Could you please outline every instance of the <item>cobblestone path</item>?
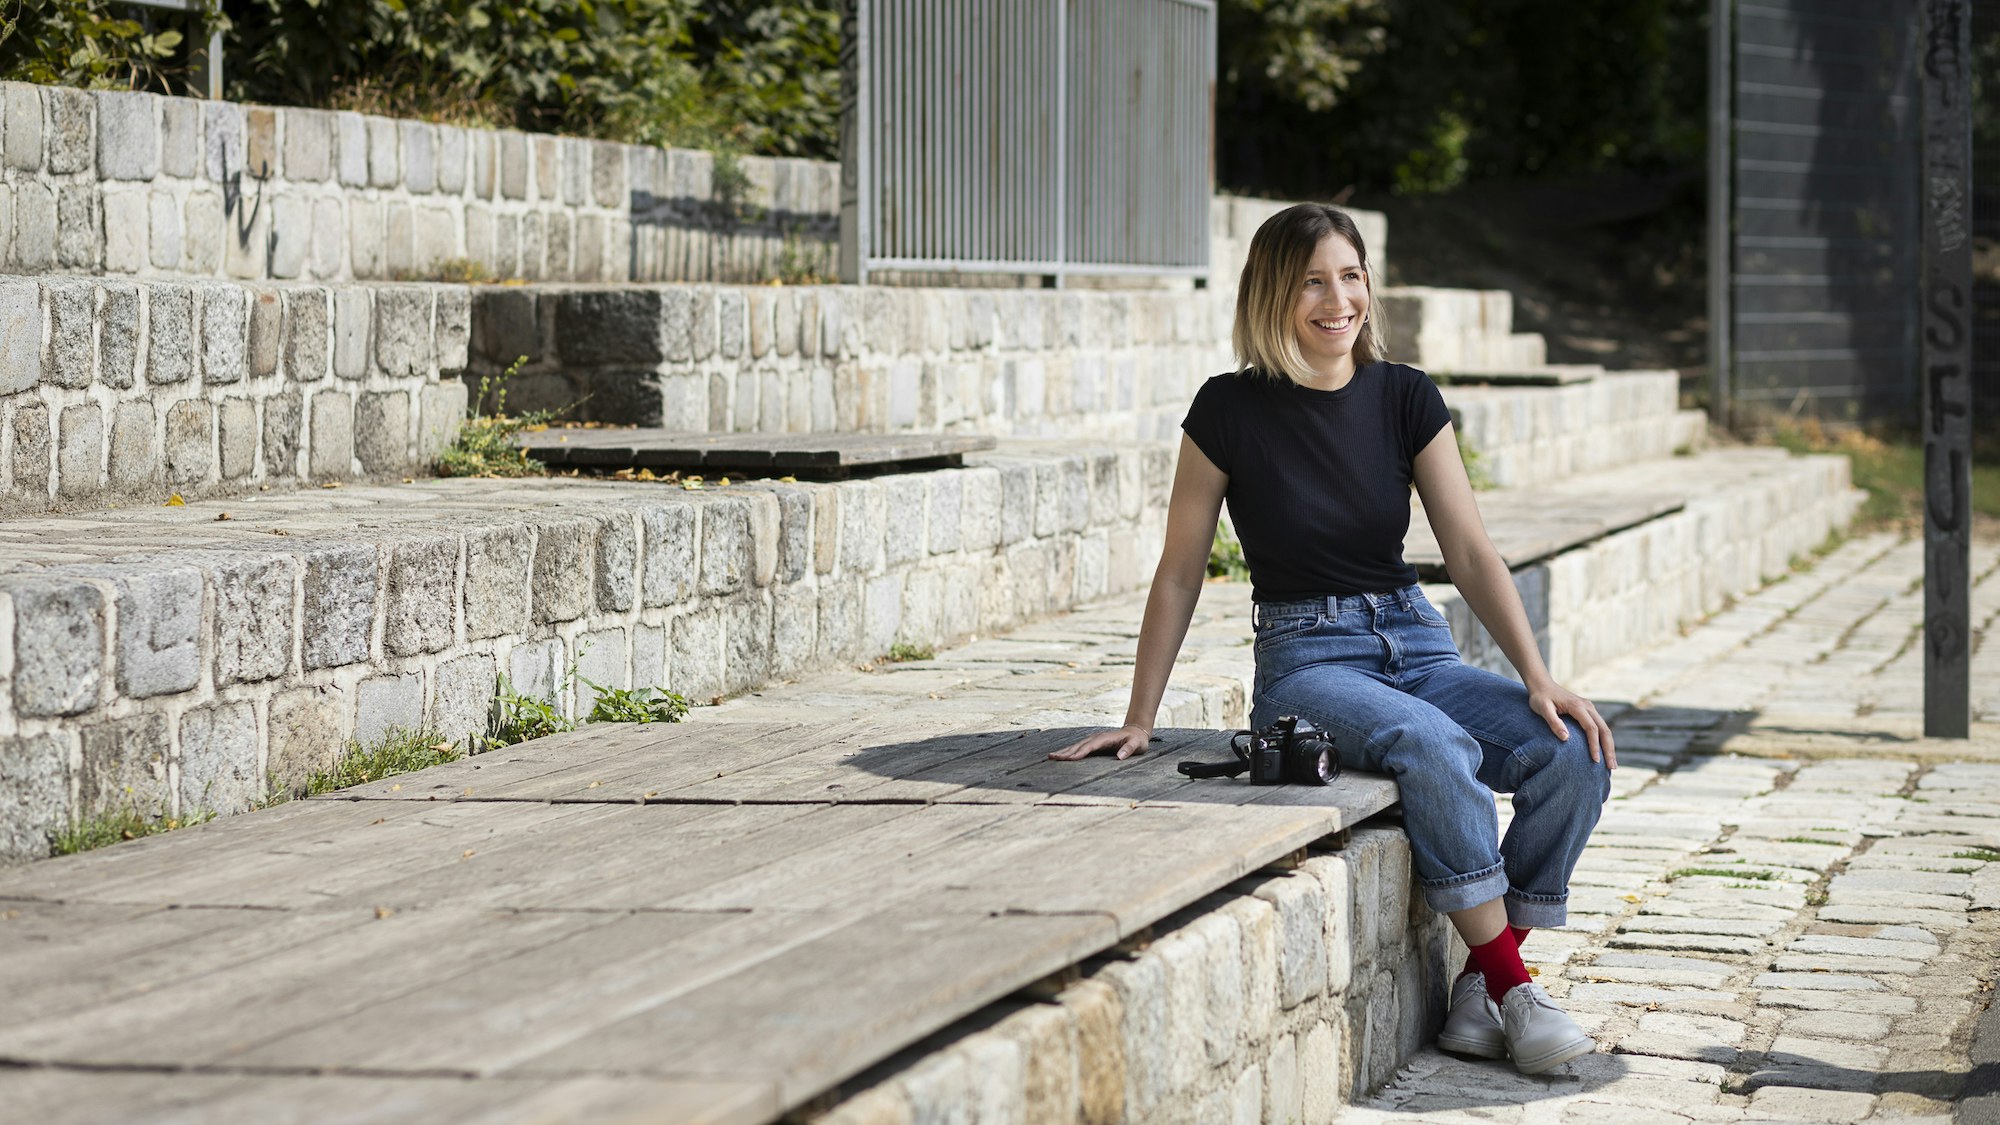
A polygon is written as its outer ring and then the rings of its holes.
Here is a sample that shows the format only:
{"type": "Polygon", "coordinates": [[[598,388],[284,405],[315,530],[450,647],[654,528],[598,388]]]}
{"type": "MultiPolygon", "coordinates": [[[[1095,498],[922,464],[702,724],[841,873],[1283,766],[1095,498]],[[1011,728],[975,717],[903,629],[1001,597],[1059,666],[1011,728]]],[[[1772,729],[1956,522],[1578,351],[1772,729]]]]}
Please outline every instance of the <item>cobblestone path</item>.
{"type": "MultiPolygon", "coordinates": [[[[1341,1113],[1347,1125],[1390,1120],[1579,1123],[1882,1121],[1947,1124],[1966,1073],[1974,1021],[1989,1001],[2000,944],[2000,688],[2000,644],[1975,650],[1975,738],[1968,743],[1921,741],[1921,544],[1879,535],[1847,542],[1810,569],[1760,591],[1673,643],[1611,665],[1571,685],[1597,699],[1633,703],[1616,719],[1621,761],[1613,799],[1574,879],[1571,924],[1532,935],[1525,951],[1541,982],[1600,1038],[1599,1052],[1544,1077],[1522,1077],[1503,1064],[1456,1059],[1427,1049],[1371,1100],[1341,1113]]],[[[2000,613],[2000,543],[1975,545],[1975,642],[1985,638],[2000,613]]]]}

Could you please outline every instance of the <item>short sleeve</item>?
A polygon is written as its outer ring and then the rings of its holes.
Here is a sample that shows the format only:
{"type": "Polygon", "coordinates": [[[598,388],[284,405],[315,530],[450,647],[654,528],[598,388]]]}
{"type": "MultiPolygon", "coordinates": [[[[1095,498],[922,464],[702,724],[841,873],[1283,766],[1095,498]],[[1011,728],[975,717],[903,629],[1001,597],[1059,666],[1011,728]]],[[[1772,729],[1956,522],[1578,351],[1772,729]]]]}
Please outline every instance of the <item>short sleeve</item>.
{"type": "Polygon", "coordinates": [[[1413,460],[1452,419],[1438,387],[1428,375],[1413,368],[1407,368],[1409,380],[1405,398],[1404,424],[1409,456],[1413,460]]]}
{"type": "Polygon", "coordinates": [[[1207,458],[1226,475],[1231,472],[1230,443],[1228,439],[1228,403],[1231,375],[1219,375],[1209,379],[1198,391],[1182,424],[1182,428],[1207,458]]]}

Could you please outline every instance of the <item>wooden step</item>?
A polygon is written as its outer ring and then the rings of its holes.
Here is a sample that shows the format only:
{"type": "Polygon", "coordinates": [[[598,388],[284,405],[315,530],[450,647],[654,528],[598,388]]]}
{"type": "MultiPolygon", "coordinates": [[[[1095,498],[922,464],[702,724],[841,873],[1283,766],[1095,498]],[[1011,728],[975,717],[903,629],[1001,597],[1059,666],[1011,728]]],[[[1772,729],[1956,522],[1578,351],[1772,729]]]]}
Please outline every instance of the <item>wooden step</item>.
{"type": "Polygon", "coordinates": [[[965,453],[995,448],[994,437],[980,434],[870,434],[824,433],[788,434],[686,432],[649,428],[576,428],[552,428],[518,435],[517,444],[545,463],[557,467],[781,472],[838,477],[860,470],[958,467],[965,453]]]}

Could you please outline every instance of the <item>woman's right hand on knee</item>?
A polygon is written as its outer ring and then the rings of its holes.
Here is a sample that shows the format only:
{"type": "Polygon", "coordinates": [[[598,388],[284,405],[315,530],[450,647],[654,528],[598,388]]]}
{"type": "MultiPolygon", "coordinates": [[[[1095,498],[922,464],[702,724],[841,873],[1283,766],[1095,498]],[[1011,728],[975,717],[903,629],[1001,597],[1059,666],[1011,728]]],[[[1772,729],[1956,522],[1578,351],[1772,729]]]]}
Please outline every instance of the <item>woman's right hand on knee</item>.
{"type": "Polygon", "coordinates": [[[1113,730],[1097,732],[1048,755],[1051,760],[1076,761],[1098,753],[1112,752],[1120,760],[1142,753],[1147,749],[1152,733],[1150,728],[1127,725],[1113,730]]]}

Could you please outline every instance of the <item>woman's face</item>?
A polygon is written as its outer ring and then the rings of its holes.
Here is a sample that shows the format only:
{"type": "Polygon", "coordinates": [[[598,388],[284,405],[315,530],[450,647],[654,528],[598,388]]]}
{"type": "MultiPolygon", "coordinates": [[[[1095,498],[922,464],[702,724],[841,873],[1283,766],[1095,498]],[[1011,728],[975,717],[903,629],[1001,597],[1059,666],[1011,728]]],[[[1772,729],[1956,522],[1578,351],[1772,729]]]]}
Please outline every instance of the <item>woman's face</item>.
{"type": "Polygon", "coordinates": [[[1349,357],[1369,308],[1368,281],[1355,248],[1338,234],[1330,234],[1317,245],[1295,299],[1293,325],[1304,357],[1316,370],[1349,357]]]}

